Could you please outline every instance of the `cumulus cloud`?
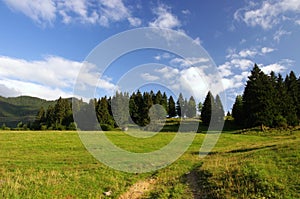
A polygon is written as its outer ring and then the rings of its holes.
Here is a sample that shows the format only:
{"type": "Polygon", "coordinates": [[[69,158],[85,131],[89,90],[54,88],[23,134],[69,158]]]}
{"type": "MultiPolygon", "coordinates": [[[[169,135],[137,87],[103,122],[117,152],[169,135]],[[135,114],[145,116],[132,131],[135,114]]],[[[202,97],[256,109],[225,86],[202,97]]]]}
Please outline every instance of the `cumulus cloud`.
{"type": "Polygon", "coordinates": [[[170,12],[170,8],[165,5],[162,4],[157,7],[158,8],[153,9],[153,12],[157,17],[154,21],[150,22],[149,25],[150,27],[165,28],[171,29],[180,27],[181,26],[181,22],[179,20],[175,15],[170,12]]]}
{"type": "Polygon", "coordinates": [[[34,0],[36,1],[28,0],[19,1],[15,0],[4,0],[5,3],[12,9],[22,13],[36,22],[43,25],[51,24],[60,17],[63,23],[68,24],[72,23],[93,24],[99,24],[102,26],[109,26],[113,22],[118,22],[128,20],[131,26],[140,26],[142,21],[138,18],[133,16],[131,12],[125,5],[122,0],[100,0],[96,1],[80,0],[34,0]]]}
{"type": "Polygon", "coordinates": [[[174,78],[178,75],[180,71],[178,69],[169,67],[163,67],[159,69],[156,69],[155,72],[156,72],[165,79],[167,79],[169,82],[169,80],[174,78]]]}
{"type": "Polygon", "coordinates": [[[279,73],[285,70],[286,68],[286,67],[278,63],[274,63],[276,64],[271,64],[266,66],[262,66],[261,69],[264,73],[268,74],[272,72],[272,71],[276,73],[279,73]]]}
{"type": "Polygon", "coordinates": [[[259,3],[255,3],[250,0],[249,5],[236,11],[234,15],[235,20],[241,21],[245,22],[248,26],[253,26],[251,27],[259,26],[265,29],[270,29],[279,24],[284,20],[288,18],[287,16],[291,15],[295,15],[300,13],[300,1],[296,0],[267,0],[259,3]]]}
{"type": "Polygon", "coordinates": [[[154,81],[159,79],[159,77],[154,75],[152,75],[149,73],[145,73],[141,74],[141,77],[147,81],[154,81]]]}
{"type": "Polygon", "coordinates": [[[0,56],[0,84],[4,85],[12,90],[14,90],[23,95],[29,95],[46,98],[53,96],[56,98],[60,95],[65,96],[71,96],[73,88],[80,71],[80,83],[91,86],[96,86],[105,90],[110,90],[115,88],[115,85],[105,78],[99,79],[100,73],[90,71],[96,71],[96,66],[88,63],[85,63],[69,60],[59,57],[53,56],[49,56],[42,60],[30,61],[8,57],[0,56]],[[83,64],[85,64],[85,70],[81,70],[83,64]],[[96,81],[98,84],[94,85],[96,81]]]}
{"type": "Polygon", "coordinates": [[[0,96],[7,97],[15,97],[21,95],[21,92],[20,92],[15,89],[4,84],[0,84],[0,96]]]}

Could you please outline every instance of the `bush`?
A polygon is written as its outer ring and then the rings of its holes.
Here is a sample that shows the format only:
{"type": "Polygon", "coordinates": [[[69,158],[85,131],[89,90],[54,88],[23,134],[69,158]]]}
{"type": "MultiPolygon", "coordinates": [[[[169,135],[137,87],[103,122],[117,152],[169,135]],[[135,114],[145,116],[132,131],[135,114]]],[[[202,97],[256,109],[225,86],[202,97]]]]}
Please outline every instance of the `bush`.
{"type": "Polygon", "coordinates": [[[115,129],[110,125],[106,124],[101,124],[100,126],[102,131],[111,131],[115,129]]]}
{"type": "Polygon", "coordinates": [[[288,126],[288,124],[286,118],[282,117],[284,116],[278,115],[280,116],[276,116],[274,120],[274,124],[276,127],[283,128],[287,128],[288,126]]]}

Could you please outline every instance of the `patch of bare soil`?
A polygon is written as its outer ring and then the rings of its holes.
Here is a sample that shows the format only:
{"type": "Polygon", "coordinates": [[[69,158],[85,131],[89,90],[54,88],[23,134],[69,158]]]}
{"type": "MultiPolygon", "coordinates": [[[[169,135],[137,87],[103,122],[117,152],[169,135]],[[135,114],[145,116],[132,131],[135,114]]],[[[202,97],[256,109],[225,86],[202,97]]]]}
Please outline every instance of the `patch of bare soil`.
{"type": "Polygon", "coordinates": [[[140,181],[131,186],[128,191],[123,194],[118,198],[120,199],[140,199],[145,193],[150,191],[152,186],[155,182],[155,180],[154,179],[150,179],[145,181],[140,181]]]}

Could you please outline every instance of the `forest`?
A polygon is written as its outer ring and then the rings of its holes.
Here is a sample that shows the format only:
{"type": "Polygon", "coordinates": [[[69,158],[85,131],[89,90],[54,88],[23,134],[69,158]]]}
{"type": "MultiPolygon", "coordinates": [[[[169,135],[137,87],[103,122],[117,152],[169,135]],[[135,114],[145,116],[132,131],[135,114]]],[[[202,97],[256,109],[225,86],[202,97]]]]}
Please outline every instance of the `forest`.
{"type": "Polygon", "coordinates": [[[46,111],[42,106],[40,109],[34,121],[29,127],[33,130],[76,130],[76,125],[74,122],[73,115],[80,114],[85,116],[87,112],[92,111],[96,113],[97,122],[89,124],[92,130],[96,125],[100,125],[102,130],[112,130],[119,127],[121,128],[130,124],[135,124],[141,127],[147,126],[151,121],[151,119],[158,122],[163,120],[166,118],[197,118],[197,108],[201,113],[204,124],[208,125],[210,121],[212,110],[219,110],[215,112],[219,115],[219,118],[223,120],[224,116],[223,106],[218,95],[214,98],[211,92],[208,93],[204,103],[197,104],[193,96],[188,99],[183,97],[181,92],[176,102],[172,96],[168,96],[164,91],[163,94],[160,90],[155,93],[152,91],[143,93],[139,91],[135,92],[130,95],[128,93],[118,92],[112,97],[108,97],[104,96],[99,99],[91,99],[88,104],[80,100],[73,100],[74,104],[68,99],[59,98],[54,106],[50,105],[46,111]]]}
{"type": "Polygon", "coordinates": [[[254,68],[252,70],[242,95],[237,96],[232,109],[232,115],[235,121],[236,125],[247,128],[252,127],[259,126],[276,127],[285,128],[289,126],[296,126],[299,124],[300,116],[300,78],[297,78],[294,72],[292,70],[284,79],[281,74],[277,75],[273,72],[266,74],[255,64],[254,68]]]}
{"type": "MultiPolygon", "coordinates": [[[[249,76],[242,94],[237,96],[233,105],[231,113],[226,114],[231,117],[225,117],[223,106],[219,95],[213,96],[211,91],[208,92],[204,101],[197,104],[193,96],[186,98],[180,93],[176,101],[173,96],[167,96],[166,92],[158,91],[143,92],[139,91],[130,94],[126,92],[116,92],[114,96],[109,97],[105,96],[98,99],[92,99],[87,103],[81,100],[74,98],[64,99],[60,97],[58,100],[49,102],[40,100],[33,98],[24,98],[12,99],[15,105],[22,101],[26,100],[27,106],[35,104],[35,106],[40,104],[40,108],[31,122],[19,121],[15,129],[26,130],[26,129],[37,130],[76,130],[77,126],[72,117],[90,111],[95,112],[97,121],[88,125],[93,129],[100,125],[102,130],[111,130],[125,127],[131,124],[135,124],[141,127],[145,127],[152,122],[162,122],[167,118],[196,118],[203,126],[209,126],[210,122],[221,122],[227,119],[233,120],[235,128],[248,128],[260,126],[260,127],[285,128],[298,125],[300,120],[300,78],[297,78],[293,70],[284,78],[279,74],[272,73],[266,74],[255,64],[249,76]]],[[[7,109],[15,111],[20,110],[17,106],[11,107],[6,105],[7,109]]],[[[10,129],[3,124],[1,129],[10,129]]],[[[3,98],[4,101],[7,105],[9,100],[3,98]]],[[[35,109],[30,109],[30,114],[35,109]]],[[[26,110],[23,106],[21,110],[26,110]]]]}

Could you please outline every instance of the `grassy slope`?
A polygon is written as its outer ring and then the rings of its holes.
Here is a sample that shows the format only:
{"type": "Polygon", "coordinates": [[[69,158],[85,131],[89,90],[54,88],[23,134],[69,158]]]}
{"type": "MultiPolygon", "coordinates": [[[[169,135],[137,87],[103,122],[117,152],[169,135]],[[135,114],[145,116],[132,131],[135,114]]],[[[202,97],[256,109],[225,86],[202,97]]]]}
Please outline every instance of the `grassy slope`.
{"type": "MultiPolygon", "coordinates": [[[[97,198],[103,197],[103,191],[113,190],[111,198],[115,198],[127,189],[135,182],[141,179],[155,178],[156,182],[145,198],[191,198],[195,197],[220,198],[300,198],[299,175],[300,155],[300,132],[296,132],[291,135],[266,137],[267,136],[245,135],[223,134],[220,139],[212,154],[200,160],[198,154],[204,135],[199,133],[190,148],[184,155],[173,164],[165,168],[152,173],[137,175],[115,171],[96,161],[84,148],[75,132],[0,132],[0,197],[9,198],[97,198]],[[188,183],[190,174],[196,176],[196,186],[188,183]]],[[[142,152],[154,150],[166,144],[175,136],[171,133],[158,134],[152,138],[141,141],[119,132],[109,132],[109,138],[122,148],[133,151],[142,152]]]]}

